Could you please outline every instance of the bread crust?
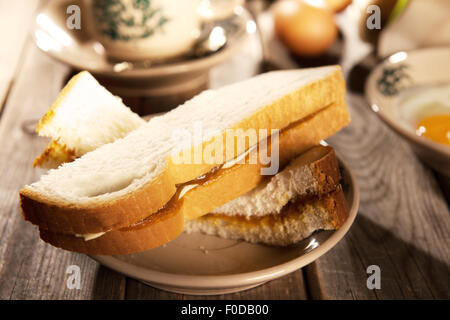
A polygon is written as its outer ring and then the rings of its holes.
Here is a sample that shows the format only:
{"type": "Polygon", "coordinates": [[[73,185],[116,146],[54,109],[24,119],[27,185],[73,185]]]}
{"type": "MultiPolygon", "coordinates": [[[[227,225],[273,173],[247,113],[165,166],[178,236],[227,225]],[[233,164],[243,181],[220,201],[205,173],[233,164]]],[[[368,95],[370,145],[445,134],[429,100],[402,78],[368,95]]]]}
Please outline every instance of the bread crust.
{"type": "Polygon", "coordinates": [[[188,223],[186,230],[188,232],[202,232],[210,235],[214,235],[229,239],[240,240],[244,240],[253,243],[262,243],[270,245],[283,246],[291,245],[308,237],[314,232],[318,230],[335,230],[340,228],[349,216],[349,212],[344,194],[339,184],[332,192],[316,197],[308,199],[298,199],[286,205],[280,213],[276,213],[264,216],[256,216],[249,219],[245,216],[241,215],[235,215],[231,216],[218,213],[209,214],[188,223]]]}
{"type": "MultiPolygon", "coordinates": [[[[148,250],[166,243],[174,239],[183,231],[184,225],[183,206],[183,202],[177,201],[174,205],[151,216],[147,222],[130,227],[105,233],[102,237],[87,241],[82,238],[71,235],[56,233],[46,230],[40,229],[40,237],[46,242],[54,246],[67,250],[86,254],[101,255],[116,255],[133,253],[148,250]]],[[[322,223],[322,229],[339,229],[348,217],[349,212],[342,189],[338,186],[335,190],[318,198],[313,198],[309,200],[298,200],[286,206],[281,214],[255,218],[249,220],[245,218],[225,216],[220,214],[210,214],[200,218],[207,222],[222,228],[219,222],[231,223],[238,226],[241,231],[241,236],[248,236],[256,232],[250,232],[251,228],[265,229],[266,233],[268,228],[276,229],[276,223],[288,219],[296,219],[300,210],[298,207],[303,205],[302,201],[309,203],[320,202],[328,214],[327,218],[322,223]]],[[[276,234],[271,240],[259,241],[252,238],[244,239],[253,242],[262,242],[273,245],[288,245],[296,242],[310,235],[314,229],[304,235],[276,234]]]]}
{"type": "Polygon", "coordinates": [[[52,230],[63,233],[76,234],[81,234],[103,232],[131,225],[145,218],[154,213],[164,206],[176,192],[176,188],[168,171],[166,171],[156,179],[156,180],[131,194],[114,201],[104,202],[99,202],[95,206],[87,207],[79,207],[68,205],[61,206],[61,203],[54,203],[49,199],[39,201],[33,200],[36,198],[42,198],[44,195],[39,195],[28,189],[22,189],[20,192],[20,202],[24,219],[38,226],[42,229],[52,230]]]}
{"type": "MultiPolygon", "coordinates": [[[[26,187],[20,191],[20,201],[24,219],[38,225],[40,229],[61,233],[78,234],[94,233],[115,230],[131,225],[147,217],[165,205],[176,192],[176,185],[193,179],[211,170],[216,165],[212,164],[194,165],[176,165],[169,161],[168,167],[158,178],[130,194],[118,198],[113,201],[100,201],[90,205],[67,203],[55,201],[26,187]]],[[[307,121],[303,121],[291,130],[285,130],[283,146],[280,141],[280,150],[284,153],[283,157],[288,160],[316,144],[322,139],[326,138],[348,124],[350,120],[343,98],[345,94],[345,84],[339,67],[324,81],[316,81],[294,92],[263,108],[259,112],[235,125],[234,129],[262,128],[271,129],[286,128],[291,124],[316,112],[325,106],[334,106],[334,113],[330,114],[325,112],[328,116],[324,118],[324,112],[320,112],[315,116],[307,121]],[[301,108],[292,108],[293,105],[305,105],[301,108]]],[[[259,182],[258,178],[248,185],[245,192],[255,187],[259,182]]],[[[242,165],[243,171],[250,165],[242,165]]],[[[233,198],[243,194],[235,193],[233,198]]],[[[238,154],[246,150],[237,150],[238,154]]],[[[211,142],[204,142],[204,147],[211,142]]],[[[332,109],[328,107],[324,111],[332,109]]]]}
{"type": "Polygon", "coordinates": [[[78,237],[68,234],[55,233],[44,229],[39,229],[41,239],[54,246],[67,250],[86,254],[101,255],[115,255],[133,253],[148,250],[166,243],[176,238],[183,231],[184,223],[184,219],[181,207],[182,203],[179,202],[173,206],[163,209],[149,217],[147,221],[143,222],[138,226],[119,229],[108,232],[98,238],[86,241],[82,237],[78,237]]]}
{"type": "Polygon", "coordinates": [[[334,149],[328,146],[323,148],[326,154],[317,161],[315,161],[309,165],[311,170],[316,178],[318,182],[318,188],[312,196],[320,195],[329,193],[336,189],[340,182],[341,176],[334,149]]]}
{"type": "Polygon", "coordinates": [[[50,169],[57,168],[61,164],[65,162],[70,162],[74,160],[77,156],[74,150],[69,149],[64,145],[61,144],[54,140],[51,140],[49,144],[46,149],[42,153],[42,154],[35,158],[33,163],[33,167],[38,167],[46,169],[50,169]]]}
{"type": "Polygon", "coordinates": [[[345,222],[349,216],[349,210],[346,199],[341,185],[338,185],[337,189],[331,193],[332,196],[324,198],[324,205],[331,213],[329,217],[328,222],[334,229],[339,229],[345,222]]]}

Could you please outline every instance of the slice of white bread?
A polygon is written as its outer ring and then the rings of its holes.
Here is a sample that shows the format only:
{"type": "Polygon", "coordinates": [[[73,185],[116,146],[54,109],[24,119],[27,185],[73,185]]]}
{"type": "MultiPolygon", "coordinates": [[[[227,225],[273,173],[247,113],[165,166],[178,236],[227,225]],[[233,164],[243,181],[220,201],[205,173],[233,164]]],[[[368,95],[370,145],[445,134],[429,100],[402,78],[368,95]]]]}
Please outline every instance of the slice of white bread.
{"type": "Polygon", "coordinates": [[[310,149],[292,161],[281,172],[269,178],[254,189],[244,195],[229,202],[215,209],[211,213],[186,222],[184,230],[189,233],[200,232],[229,239],[283,246],[295,243],[307,237],[315,231],[337,229],[341,226],[348,216],[348,209],[343,193],[339,184],[340,174],[334,151],[331,147],[317,146],[310,149]]]}
{"type": "MultiPolygon", "coordinates": [[[[337,131],[349,122],[349,116],[344,103],[345,85],[339,67],[333,66],[313,69],[283,71],[270,73],[216,90],[206,91],[183,105],[163,116],[155,118],[123,138],[90,152],[70,163],[63,164],[56,170],[52,170],[39,181],[21,190],[21,202],[24,218],[44,229],[56,232],[79,234],[103,232],[129,226],[148,217],[166,204],[176,192],[176,185],[193,179],[211,170],[216,164],[175,164],[171,159],[173,150],[180,146],[179,140],[173,137],[173,131],[182,129],[193,134],[192,122],[202,121],[204,131],[217,132],[219,136],[224,136],[224,130],[231,128],[275,129],[283,129],[291,125],[300,126],[307,117],[335,106],[341,116],[338,120],[331,116],[330,123],[321,124],[310,133],[303,131],[296,139],[304,138],[306,145],[314,139],[316,143],[337,131]]],[[[260,182],[256,178],[242,193],[234,194],[230,200],[248,191],[260,182]]],[[[206,136],[200,144],[204,147],[211,142],[211,136],[206,136]]],[[[241,150],[236,150],[236,154],[244,152],[248,146],[241,150]]],[[[286,142],[292,138],[287,134],[286,142]]]]}
{"type": "Polygon", "coordinates": [[[289,165],[276,175],[268,178],[251,191],[213,210],[212,213],[222,214],[230,216],[236,215],[249,218],[277,214],[290,202],[299,197],[306,197],[328,193],[334,190],[339,182],[340,177],[338,167],[333,149],[330,147],[317,146],[304,153],[289,163],[289,165]]]}
{"type": "MultiPolygon", "coordinates": [[[[336,190],[339,183],[340,175],[333,149],[330,147],[316,146],[303,154],[270,180],[290,179],[289,175],[293,173],[296,178],[302,180],[296,184],[301,184],[311,186],[310,188],[295,188],[295,192],[290,195],[289,202],[278,212],[261,217],[247,219],[243,216],[229,216],[222,214],[209,214],[198,219],[185,222],[185,228],[188,232],[199,231],[222,236],[228,235],[234,239],[242,239],[247,236],[254,241],[281,245],[296,242],[314,230],[323,229],[339,228],[348,215],[345,202],[336,190]],[[309,211],[301,218],[298,210],[301,202],[309,211]],[[286,235],[277,235],[282,225],[288,229],[286,235]],[[303,176],[297,174],[305,171],[311,173],[303,176]],[[226,226],[223,231],[219,231],[221,225],[226,226]],[[297,206],[294,211],[293,200],[297,206]],[[249,230],[248,236],[242,235],[249,230]],[[266,235],[258,234],[265,231],[266,235]],[[335,203],[334,209],[330,204],[335,203]],[[242,238],[237,238],[240,233],[242,238]]],[[[218,203],[223,202],[223,196],[216,190],[211,190],[205,185],[192,189],[194,202],[184,202],[176,197],[170,201],[166,207],[138,224],[117,230],[113,230],[91,240],[86,241],[82,237],[40,229],[41,238],[52,245],[76,252],[107,255],[131,253],[146,250],[162,244],[178,236],[174,230],[181,232],[183,224],[179,220],[184,218],[177,213],[200,207],[207,208],[209,202],[205,200],[207,195],[214,202],[218,203]],[[202,196],[194,195],[201,192],[202,196]]],[[[251,201],[247,193],[244,198],[251,201]]],[[[234,178],[234,185],[238,180],[234,178]]],[[[270,182],[264,184],[266,187],[270,182]]]]}
{"type": "Polygon", "coordinates": [[[39,136],[51,138],[51,142],[43,153],[35,159],[34,166],[45,168],[55,168],[62,163],[71,161],[94,149],[123,137],[146,122],[123,104],[120,98],[113,95],[98,83],[91,74],[85,71],[73,77],[62,91],[58,98],[38,123],[36,130],[39,136]],[[86,137],[80,140],[80,136],[86,137]]]}
{"type": "Polygon", "coordinates": [[[185,231],[189,233],[196,232],[200,232],[228,239],[243,240],[253,243],[261,243],[270,245],[285,246],[292,244],[304,239],[309,236],[315,231],[320,230],[334,230],[340,228],[348,217],[348,209],[342,189],[339,186],[335,191],[321,196],[312,198],[308,200],[297,200],[286,204],[280,212],[262,216],[256,216],[248,218],[244,215],[237,215],[231,216],[223,214],[209,214],[188,222],[185,225],[185,231]]]}

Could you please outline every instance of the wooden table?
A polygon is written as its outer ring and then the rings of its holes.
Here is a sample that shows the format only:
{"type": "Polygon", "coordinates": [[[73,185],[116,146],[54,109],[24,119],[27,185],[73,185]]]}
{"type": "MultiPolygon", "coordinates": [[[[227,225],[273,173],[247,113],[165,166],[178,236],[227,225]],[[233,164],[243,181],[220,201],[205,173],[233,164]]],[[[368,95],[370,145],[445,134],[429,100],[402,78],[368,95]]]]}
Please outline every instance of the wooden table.
{"type": "MultiPolygon", "coordinates": [[[[9,1],[0,0],[0,38],[2,42],[0,53],[0,146],[0,299],[252,299],[363,299],[450,298],[450,227],[449,208],[443,193],[448,191],[448,180],[439,178],[416,158],[407,144],[384,125],[370,109],[358,89],[364,81],[364,68],[355,65],[367,52],[367,48],[363,50],[349,37],[344,43],[340,61],[349,80],[348,104],[353,118],[352,124],[329,140],[348,163],[359,181],[361,200],[359,215],[346,237],[331,251],[310,265],[289,275],[244,292],[211,297],[174,294],[158,290],[103,267],[85,255],[68,252],[47,245],[39,240],[36,228],[22,219],[18,202],[18,190],[25,184],[37,180],[42,171],[30,167],[34,157],[40,153],[46,142],[29,133],[35,122],[52,103],[65,81],[70,69],[66,66],[56,62],[37,49],[27,35],[38,2],[34,0],[9,1]],[[66,270],[69,265],[80,265],[82,278],[81,289],[66,289],[67,276],[66,270]],[[371,265],[378,265],[381,270],[381,290],[369,290],[366,285],[368,275],[365,270],[371,265]]],[[[346,16],[340,18],[341,30],[345,31],[346,16]]]]}

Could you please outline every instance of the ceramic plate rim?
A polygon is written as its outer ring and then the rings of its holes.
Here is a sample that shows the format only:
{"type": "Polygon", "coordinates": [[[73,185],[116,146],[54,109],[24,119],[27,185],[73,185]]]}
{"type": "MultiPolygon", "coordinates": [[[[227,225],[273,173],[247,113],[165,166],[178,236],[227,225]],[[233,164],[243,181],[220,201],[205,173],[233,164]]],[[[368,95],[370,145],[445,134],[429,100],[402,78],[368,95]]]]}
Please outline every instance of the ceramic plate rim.
{"type": "MultiPolygon", "coordinates": [[[[376,90],[370,90],[375,86],[376,78],[382,68],[388,65],[395,65],[389,61],[393,55],[399,54],[397,52],[383,59],[370,73],[365,84],[365,96],[372,110],[391,128],[397,133],[406,139],[422,146],[422,147],[430,149],[436,152],[450,157],[450,148],[417,135],[411,131],[403,128],[402,126],[397,123],[398,121],[385,112],[383,107],[378,102],[376,93],[372,93],[376,90]],[[373,110],[373,105],[377,106],[377,111],[373,110]]],[[[450,46],[442,46],[438,47],[433,47],[418,49],[407,51],[401,51],[407,54],[407,57],[400,62],[407,62],[408,58],[417,54],[423,54],[428,51],[432,52],[437,50],[448,51],[450,56],[450,46]]]]}
{"type": "Polygon", "coordinates": [[[96,255],[89,256],[99,263],[128,276],[149,283],[153,283],[170,287],[200,289],[219,289],[241,287],[261,283],[281,277],[305,266],[312,262],[333,248],[339,241],[343,239],[355,220],[359,206],[359,188],[355,177],[347,164],[337,155],[338,160],[348,178],[351,185],[353,200],[351,204],[349,202],[349,216],[342,227],[338,230],[334,231],[332,235],[322,244],[314,250],[283,263],[271,267],[249,272],[226,275],[193,275],[168,273],[147,269],[118,259],[113,256],[103,256],[96,255]]]}

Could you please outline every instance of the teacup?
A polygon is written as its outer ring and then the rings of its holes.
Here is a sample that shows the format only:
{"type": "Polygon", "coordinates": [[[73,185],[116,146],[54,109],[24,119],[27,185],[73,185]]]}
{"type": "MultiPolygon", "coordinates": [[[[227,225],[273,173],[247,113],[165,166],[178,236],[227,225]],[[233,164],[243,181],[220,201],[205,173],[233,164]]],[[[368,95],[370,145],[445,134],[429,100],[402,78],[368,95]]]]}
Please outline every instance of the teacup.
{"type": "Polygon", "coordinates": [[[165,59],[185,53],[191,48],[200,34],[202,22],[226,18],[232,15],[234,8],[243,2],[239,0],[84,0],[84,5],[86,25],[90,34],[104,46],[107,55],[112,58],[122,60],[158,60],[165,59]]]}

